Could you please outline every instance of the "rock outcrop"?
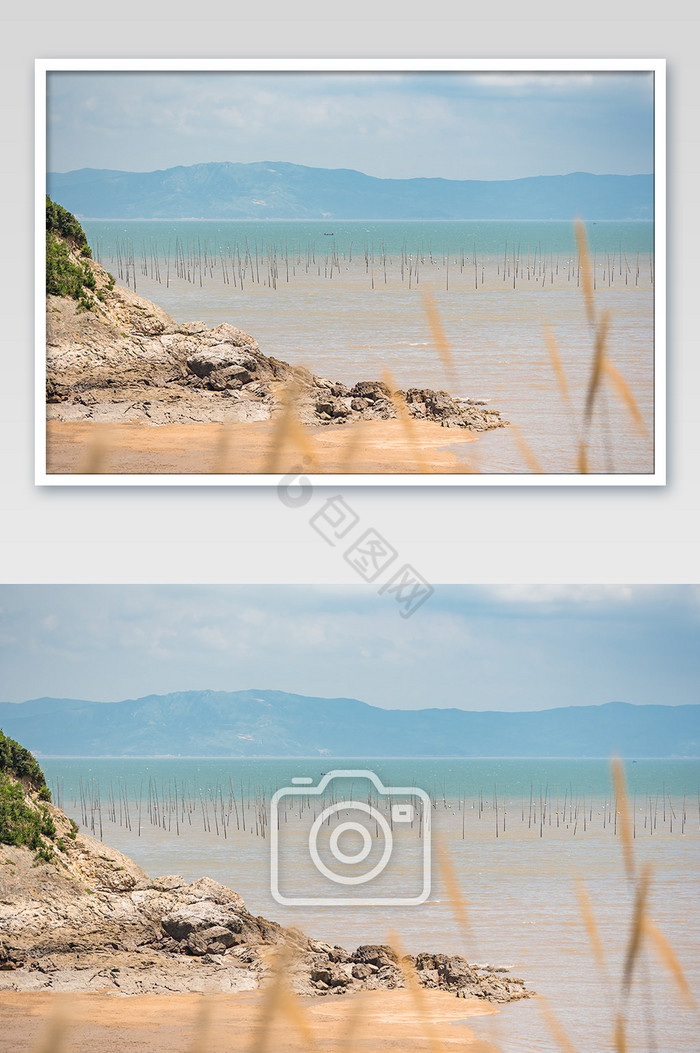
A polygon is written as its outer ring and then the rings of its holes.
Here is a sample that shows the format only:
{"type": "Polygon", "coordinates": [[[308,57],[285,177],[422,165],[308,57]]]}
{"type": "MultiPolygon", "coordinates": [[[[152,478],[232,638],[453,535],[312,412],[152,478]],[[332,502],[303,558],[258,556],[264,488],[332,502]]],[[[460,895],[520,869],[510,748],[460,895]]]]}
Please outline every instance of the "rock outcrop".
{"type": "Polygon", "coordinates": [[[96,281],[89,311],[78,301],[56,296],[47,296],[47,415],[53,420],[145,421],[155,424],[200,421],[228,422],[268,420],[291,396],[299,418],[303,424],[338,426],[353,421],[390,419],[404,412],[410,417],[479,432],[505,425],[498,412],[481,402],[456,398],[443,391],[421,389],[393,392],[381,381],[362,381],[351,386],[321,377],[262,353],[255,339],[226,322],[211,328],[202,322],[177,323],[158,306],[130,290],[117,286],[98,262],[79,260],[91,269],[96,281]]]}
{"type": "MultiPolygon", "coordinates": [[[[306,937],[303,933],[251,914],[237,893],[206,877],[193,882],[176,875],[152,879],[125,855],[78,831],[61,810],[48,804],[57,832],[45,846],[56,854],[52,862],[40,862],[29,849],[0,844],[0,989],[90,991],[106,988],[122,994],[180,991],[249,991],[264,983],[283,959],[290,985],[299,993],[309,995],[337,995],[360,990],[405,987],[407,969],[413,970],[423,986],[451,991],[457,995],[504,1002],[529,996],[522,981],[488,967],[469,965],[463,958],[437,954],[423,954],[400,961],[390,946],[364,945],[353,952],[306,937]]],[[[27,789],[26,800],[39,806],[35,793],[27,789]]]]}

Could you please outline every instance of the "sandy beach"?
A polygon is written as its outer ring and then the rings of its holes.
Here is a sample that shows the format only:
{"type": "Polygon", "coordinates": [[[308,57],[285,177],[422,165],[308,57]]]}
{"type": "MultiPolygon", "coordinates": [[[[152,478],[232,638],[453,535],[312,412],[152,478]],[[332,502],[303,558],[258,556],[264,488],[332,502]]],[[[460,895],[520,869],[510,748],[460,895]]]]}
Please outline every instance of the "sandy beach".
{"type": "Polygon", "coordinates": [[[225,424],[213,423],[162,424],[49,421],[47,425],[47,472],[51,474],[278,474],[303,470],[325,473],[361,474],[422,473],[456,474],[469,471],[466,449],[477,437],[467,430],[444,428],[437,422],[389,420],[348,424],[341,426],[298,427],[298,431],[284,438],[276,421],[225,424]],[[454,452],[463,446],[466,453],[462,459],[454,452]]]}
{"type": "Polygon", "coordinates": [[[276,1053],[309,1053],[321,1049],[326,1053],[354,1050],[358,1053],[423,1053],[434,1049],[437,1041],[444,1050],[459,1048],[474,1053],[490,1053],[495,1047],[476,1038],[467,1026],[454,1026],[470,1017],[494,1014],[498,1010],[477,1000],[459,1000],[445,991],[420,991],[425,1014],[418,1009],[413,991],[367,992],[341,998],[302,999],[295,1005],[307,1030],[305,1038],[281,1011],[265,1026],[261,1023],[267,1016],[264,991],[208,996],[193,994],[131,996],[127,999],[111,993],[79,994],[0,992],[0,1050],[15,1053],[41,1049],[47,1052],[68,1047],[72,1053],[130,1053],[178,1053],[206,1049],[208,1053],[249,1053],[253,1050],[272,1050],[276,1053]]]}

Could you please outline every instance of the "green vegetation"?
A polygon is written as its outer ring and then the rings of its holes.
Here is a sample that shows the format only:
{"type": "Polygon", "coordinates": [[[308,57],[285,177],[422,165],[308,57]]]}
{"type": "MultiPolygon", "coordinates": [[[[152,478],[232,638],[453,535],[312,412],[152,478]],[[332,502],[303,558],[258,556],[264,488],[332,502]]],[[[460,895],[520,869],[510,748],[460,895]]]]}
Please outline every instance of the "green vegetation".
{"type": "Polygon", "coordinates": [[[38,792],[40,799],[49,801],[51,797],[44,774],[33,755],[16,741],[8,737],[0,729],[0,773],[11,775],[28,783],[31,788],[38,792]]]}
{"type": "Polygon", "coordinates": [[[56,233],[79,248],[83,256],[91,258],[91,253],[86,236],[76,217],[61,206],[50,199],[47,194],[46,199],[46,232],[56,233]]]}
{"type": "Polygon", "coordinates": [[[35,791],[40,801],[50,801],[51,797],[44,774],[31,753],[14,740],[8,737],[0,729],[0,843],[27,847],[35,851],[36,863],[52,861],[55,857],[53,849],[44,843],[43,837],[53,839],[56,834],[55,824],[45,804],[30,806],[25,800],[25,785],[35,791]]]}
{"type": "Polygon", "coordinates": [[[34,865],[36,866],[42,863],[49,863],[54,861],[56,857],[53,849],[43,844],[36,850],[34,859],[35,859],[34,865]]]}
{"type": "Polygon", "coordinates": [[[87,263],[80,265],[73,262],[69,255],[66,243],[47,230],[46,239],[46,295],[54,295],[76,299],[84,310],[92,310],[93,302],[88,293],[95,289],[95,278],[87,263]]]}
{"type": "Polygon", "coordinates": [[[95,293],[96,287],[95,275],[87,262],[77,263],[71,258],[69,247],[77,249],[83,257],[90,258],[91,252],[85,234],[76,218],[61,206],[54,202],[47,196],[46,203],[46,294],[72,298],[77,300],[82,310],[91,310],[94,306],[94,299],[90,294],[95,293]]]}
{"type": "Polygon", "coordinates": [[[39,852],[53,851],[45,846],[42,837],[54,838],[57,829],[45,804],[35,808],[26,803],[24,790],[20,784],[11,780],[6,774],[0,774],[0,843],[17,846],[24,846],[39,852]]]}

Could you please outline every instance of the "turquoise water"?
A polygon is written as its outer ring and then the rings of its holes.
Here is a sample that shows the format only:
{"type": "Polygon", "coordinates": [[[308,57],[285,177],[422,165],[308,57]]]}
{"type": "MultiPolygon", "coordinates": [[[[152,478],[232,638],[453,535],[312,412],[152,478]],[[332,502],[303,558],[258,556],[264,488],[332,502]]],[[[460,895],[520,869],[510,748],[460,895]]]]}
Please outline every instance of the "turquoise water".
{"type": "MultiPolygon", "coordinates": [[[[119,247],[130,243],[137,258],[154,250],[163,255],[174,252],[178,241],[186,252],[208,251],[211,256],[235,247],[244,250],[246,243],[254,255],[256,247],[260,254],[276,250],[278,254],[305,258],[308,251],[322,257],[335,251],[344,257],[364,260],[365,248],[378,260],[384,251],[394,256],[419,254],[425,259],[441,260],[447,251],[459,262],[463,253],[470,260],[475,249],[478,255],[495,256],[514,251],[533,257],[536,252],[565,256],[576,252],[573,224],[564,222],[462,221],[391,221],[375,222],[353,221],[183,221],[111,221],[85,220],[83,226],[93,251],[106,259],[112,258],[119,247]]],[[[630,259],[638,253],[653,253],[653,222],[600,222],[588,225],[587,231],[591,252],[616,254],[621,250],[630,259]]]]}
{"type": "MultiPolygon", "coordinates": [[[[478,797],[480,792],[490,795],[495,787],[498,793],[514,800],[529,796],[531,786],[536,794],[547,789],[552,794],[568,792],[575,797],[609,798],[611,793],[610,764],[603,760],[458,759],[450,760],[356,759],[331,760],[327,758],[295,759],[81,759],[41,759],[49,784],[59,788],[66,802],[78,796],[80,783],[96,781],[104,794],[110,785],[120,782],[127,788],[130,799],[135,800],[151,779],[158,787],[185,783],[198,791],[233,785],[238,794],[242,786],[246,795],[265,793],[266,797],[298,776],[308,776],[317,784],[323,773],[339,768],[372,769],[386,785],[416,785],[436,800],[478,797]]],[[[700,787],[700,760],[651,760],[625,763],[629,794],[647,795],[696,796],[700,787]]]]}

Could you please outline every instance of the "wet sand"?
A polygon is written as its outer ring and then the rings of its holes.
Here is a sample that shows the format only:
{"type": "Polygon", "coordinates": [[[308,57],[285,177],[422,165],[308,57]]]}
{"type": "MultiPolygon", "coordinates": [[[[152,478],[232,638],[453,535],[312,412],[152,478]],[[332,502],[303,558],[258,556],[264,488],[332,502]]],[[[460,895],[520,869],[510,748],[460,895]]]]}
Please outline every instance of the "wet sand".
{"type": "Polygon", "coordinates": [[[475,434],[461,429],[448,429],[435,422],[390,420],[365,422],[334,427],[299,427],[299,433],[280,439],[278,422],[219,424],[208,423],[151,425],[140,423],[62,422],[52,421],[47,424],[47,474],[126,474],[130,475],[255,474],[281,475],[302,470],[319,473],[364,474],[451,474],[469,471],[465,448],[476,440],[475,434]]]}
{"type": "Polygon", "coordinates": [[[444,991],[421,991],[425,1012],[418,1008],[412,991],[368,991],[353,996],[304,999],[294,1004],[300,1011],[304,1036],[288,1014],[279,1009],[269,1026],[261,1026],[268,996],[262,992],[208,996],[191,994],[134,996],[127,998],[104,993],[74,995],[0,992],[0,1051],[19,1053],[40,1049],[46,1053],[69,1049],[73,1053],[182,1053],[252,1053],[259,1050],[274,1053],[350,1053],[427,1053],[438,1045],[445,1050],[458,1048],[469,1053],[495,1053],[494,1046],[476,1038],[469,1028],[458,1023],[469,1017],[491,1015],[498,1010],[478,1000],[459,1000],[444,991]]]}

